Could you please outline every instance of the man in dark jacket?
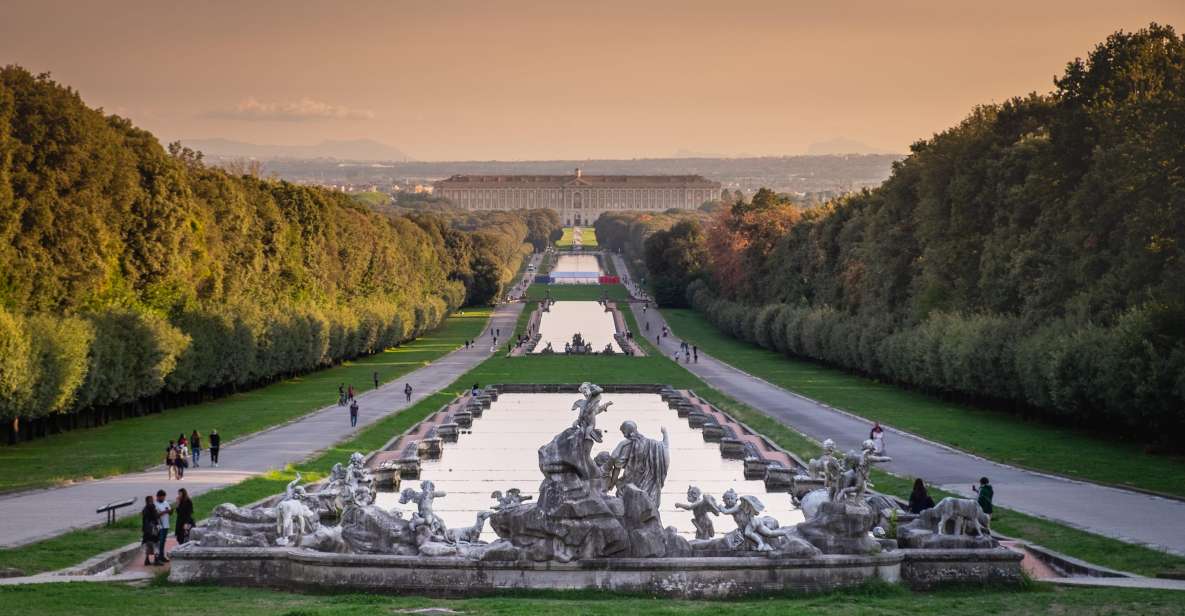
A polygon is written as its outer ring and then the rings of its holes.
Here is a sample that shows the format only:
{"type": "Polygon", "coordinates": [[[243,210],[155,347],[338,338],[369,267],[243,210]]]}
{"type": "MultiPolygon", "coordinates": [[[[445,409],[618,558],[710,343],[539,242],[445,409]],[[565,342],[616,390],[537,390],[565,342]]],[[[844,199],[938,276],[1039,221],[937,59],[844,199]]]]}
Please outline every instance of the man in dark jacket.
{"type": "Polygon", "coordinates": [[[979,486],[973,486],[973,490],[978,494],[978,503],[981,509],[990,517],[993,512],[993,503],[994,491],[987,477],[982,477],[979,481],[979,486]]]}

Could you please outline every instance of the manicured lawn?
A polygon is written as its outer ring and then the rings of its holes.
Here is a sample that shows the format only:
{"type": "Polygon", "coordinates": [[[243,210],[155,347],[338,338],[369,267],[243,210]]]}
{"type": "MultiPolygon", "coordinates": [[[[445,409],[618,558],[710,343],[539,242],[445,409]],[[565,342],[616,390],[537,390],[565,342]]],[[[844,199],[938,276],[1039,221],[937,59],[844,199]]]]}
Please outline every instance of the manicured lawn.
{"type": "Polygon", "coordinates": [[[624,301],[629,300],[629,294],[623,285],[617,284],[610,285],[588,284],[553,284],[549,285],[533,284],[528,289],[525,297],[526,301],[538,301],[546,298],[550,291],[550,297],[557,301],[596,301],[607,295],[611,300],[624,301]]]}
{"type": "Polygon", "coordinates": [[[706,616],[747,615],[824,614],[841,616],[915,614],[1032,614],[1117,615],[1180,614],[1180,592],[1116,589],[1055,588],[1040,584],[1023,591],[970,588],[918,593],[882,584],[820,595],[776,596],[734,601],[689,601],[586,592],[519,593],[472,599],[441,599],[413,596],[389,596],[369,594],[296,594],[269,590],[210,586],[184,586],[161,582],[142,587],[124,585],[79,583],[0,587],[0,613],[10,614],[123,616],[136,610],[133,606],[164,606],[171,611],[226,614],[346,616],[403,613],[445,613],[442,609],[465,614],[529,614],[533,616],[702,614],[706,616]]]}
{"type": "MultiPolygon", "coordinates": [[[[581,231],[582,246],[586,248],[596,248],[598,245],[594,227],[579,227],[581,231]]],[[[575,227],[565,227],[563,231],[563,237],[555,243],[558,248],[570,248],[574,246],[573,239],[575,227]]]]}
{"type": "Polygon", "coordinates": [[[1030,422],[1013,415],[954,402],[911,391],[810,362],[798,360],[734,339],[720,332],[695,311],[663,309],[663,314],[675,333],[716,358],[777,385],[869,419],[875,420],[1000,462],[1096,482],[1140,488],[1185,497],[1185,458],[1146,454],[1139,445],[1036,422],[1030,422]]]}
{"type": "Polygon", "coordinates": [[[0,447],[0,492],[47,486],[73,480],[102,477],[140,470],[160,463],[163,449],[168,440],[195,429],[204,435],[216,428],[225,442],[293,419],[333,403],[336,399],[338,384],[354,385],[359,392],[373,389],[372,374],[377,371],[381,382],[389,381],[422,366],[462,345],[465,338],[475,338],[480,334],[491,312],[490,308],[468,308],[448,319],[440,329],[399,347],[337,366],[209,402],[167,410],[162,413],[116,421],[97,428],[76,430],[13,446],[0,447]]]}
{"type": "MultiPolygon", "coordinates": [[[[246,503],[280,491],[296,469],[312,480],[354,451],[367,452],[381,447],[386,441],[434,411],[473,383],[577,383],[589,380],[600,383],[662,383],[692,390],[804,459],[818,454],[818,444],[767,416],[716,391],[663,354],[657,354],[652,339],[639,339],[649,357],[561,356],[491,357],[440,392],[399,413],[386,417],[353,437],[286,471],[252,479],[199,497],[196,504],[199,518],[220,502],[246,503]]],[[[996,530],[1108,567],[1150,575],[1170,569],[1185,569],[1184,559],[999,508],[994,523],[996,530]]],[[[1058,611],[1091,614],[1102,594],[1077,602],[1078,593],[1012,593],[915,595],[891,589],[886,596],[865,597],[859,593],[841,595],[852,599],[840,613],[893,613],[898,610],[946,613],[961,604],[994,612],[1058,611]],[[858,603],[861,596],[875,603],[858,603]]],[[[80,562],[95,554],[136,540],[135,522],[123,521],[114,529],[90,529],[10,550],[0,550],[0,567],[16,567],[28,573],[56,569],[80,562]]],[[[601,607],[609,611],[658,610],[661,606],[678,605],[681,612],[746,604],[748,610],[772,609],[777,613],[808,610],[831,604],[799,600],[788,603],[766,602],[726,603],[662,602],[646,608],[642,603],[619,604],[614,598],[605,603],[571,600],[558,603],[580,613],[599,613],[601,607]]],[[[1160,602],[1140,606],[1140,601],[1159,594],[1137,592],[1106,604],[1101,613],[1123,613],[1146,608],[1161,614],[1160,602]]],[[[879,489],[900,496],[906,495],[912,478],[897,478],[878,471],[874,479],[879,489]]],[[[519,614],[528,603],[495,603],[463,602],[465,611],[492,610],[519,614]]],[[[331,604],[299,603],[279,611],[316,608],[314,613],[333,613],[331,604]]],[[[543,601],[533,613],[548,613],[553,604],[543,601]]],[[[626,310],[627,325],[637,332],[637,325],[631,311],[626,310]]],[[[269,601],[260,600],[259,609],[273,607],[269,601]]],[[[283,605],[294,596],[277,595],[283,605]]]]}

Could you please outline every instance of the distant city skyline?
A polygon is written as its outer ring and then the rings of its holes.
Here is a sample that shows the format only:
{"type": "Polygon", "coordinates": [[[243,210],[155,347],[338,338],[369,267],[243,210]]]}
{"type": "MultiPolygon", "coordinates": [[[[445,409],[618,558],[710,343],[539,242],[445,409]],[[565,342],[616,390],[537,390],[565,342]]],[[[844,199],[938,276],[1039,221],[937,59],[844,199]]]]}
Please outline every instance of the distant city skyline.
{"type": "Polygon", "coordinates": [[[526,2],[210,2],[183,6],[148,2],[79,3],[50,0],[6,4],[0,24],[0,64],[19,64],[77,89],[87,103],[126,116],[163,139],[230,140],[262,145],[308,146],[324,142],[376,141],[417,160],[524,160],[668,157],[700,153],[724,156],[775,156],[844,150],[906,153],[910,143],[957,124],[977,105],[1052,89],[1052,78],[1115,30],[1134,30],[1153,22],[1185,26],[1185,1],[1000,2],[987,5],[926,1],[909,3],[673,2],[530,3],[526,2]]]}

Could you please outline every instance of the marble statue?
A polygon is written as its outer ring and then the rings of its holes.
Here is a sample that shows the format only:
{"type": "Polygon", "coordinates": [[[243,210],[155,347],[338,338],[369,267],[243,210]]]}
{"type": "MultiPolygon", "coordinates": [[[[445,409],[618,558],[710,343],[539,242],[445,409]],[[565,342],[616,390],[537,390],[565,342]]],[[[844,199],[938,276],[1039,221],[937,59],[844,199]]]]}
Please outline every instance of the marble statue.
{"type": "Polygon", "coordinates": [[[990,519],[983,511],[976,500],[951,497],[945,497],[934,508],[938,511],[939,519],[936,531],[940,534],[947,534],[962,535],[965,527],[968,533],[977,536],[989,528],[990,524],[990,519]]]}
{"type": "Polygon", "coordinates": [[[602,403],[601,398],[603,391],[601,387],[585,381],[578,389],[584,398],[575,401],[572,406],[572,410],[579,410],[577,419],[573,426],[583,430],[586,437],[596,442],[602,442],[601,432],[596,428],[596,416],[606,411],[614,403],[610,401],[602,403]]]}
{"type": "Polygon", "coordinates": [[[691,511],[693,515],[693,525],[696,529],[696,539],[703,540],[711,540],[715,534],[712,520],[707,516],[718,515],[722,512],[711,495],[704,495],[698,487],[689,486],[687,493],[688,503],[675,503],[675,508],[691,511]]]}
{"type": "Polygon", "coordinates": [[[866,490],[872,486],[869,477],[873,463],[892,462],[892,457],[877,455],[875,451],[875,444],[871,439],[867,439],[863,441],[860,453],[852,452],[847,453],[846,460],[849,468],[839,478],[838,489],[833,490],[832,500],[838,501],[848,499],[855,501],[864,501],[866,490]]]}
{"type": "Polygon", "coordinates": [[[614,483],[613,485],[615,470],[611,453],[607,451],[601,451],[593,458],[594,472],[592,482],[595,489],[602,493],[607,493],[614,488],[614,483]]]}
{"type": "Polygon", "coordinates": [[[631,484],[638,487],[648,496],[655,507],[660,506],[661,490],[665,482],[669,465],[669,436],[665,428],[660,429],[663,437],[661,441],[648,438],[640,433],[635,422],[627,420],[621,426],[621,432],[625,438],[613,450],[612,457],[615,469],[621,474],[615,476],[613,483],[618,489],[618,496],[622,495],[622,487],[631,484]]]}
{"type": "Polygon", "coordinates": [[[898,528],[897,536],[900,547],[916,549],[990,549],[998,547],[999,543],[990,533],[990,518],[979,506],[977,500],[948,497],[938,502],[935,507],[922,511],[912,521],[898,528]]]}
{"type": "Polygon", "coordinates": [[[520,489],[516,488],[509,488],[504,496],[501,491],[494,491],[490,496],[498,503],[491,508],[496,511],[503,508],[516,506],[521,504],[526,501],[533,499],[531,495],[523,496],[520,489]]]}
{"type": "Polygon", "coordinates": [[[426,526],[431,532],[432,537],[442,535],[446,527],[441,517],[433,512],[433,503],[435,499],[446,496],[446,492],[436,490],[433,481],[426,480],[421,483],[421,491],[418,492],[409,487],[402,491],[399,501],[402,505],[414,501],[417,506],[417,512],[411,517],[411,525],[413,530],[417,530],[421,526],[426,526]]]}
{"type": "Polygon", "coordinates": [[[444,532],[444,538],[446,542],[454,544],[461,543],[478,543],[486,521],[492,514],[490,511],[479,511],[476,515],[475,525],[469,527],[465,527],[453,529],[446,529],[444,532]]]}
{"type": "Polygon", "coordinates": [[[285,497],[275,506],[276,518],[276,545],[287,545],[293,542],[299,542],[301,536],[312,532],[320,526],[319,516],[313,509],[317,506],[316,499],[308,495],[303,486],[298,485],[301,479],[299,471],[294,480],[287,485],[285,497]]]}
{"type": "MultiPolygon", "coordinates": [[[[738,496],[734,489],[729,489],[722,497],[723,507],[719,509],[720,513],[732,516],[737,526],[741,540],[751,542],[757,551],[771,551],[775,549],[767,542],[768,538],[794,535],[794,529],[790,527],[779,527],[777,521],[772,518],[758,516],[764,509],[763,503],[754,496],[738,496]]],[[[735,545],[734,548],[741,548],[743,545],[735,545]]]]}
{"type": "Polygon", "coordinates": [[[835,455],[836,446],[832,439],[825,439],[822,445],[822,455],[816,459],[811,459],[808,465],[808,471],[810,476],[815,479],[822,479],[824,488],[828,490],[829,495],[833,500],[843,470],[842,465],[835,455]]]}

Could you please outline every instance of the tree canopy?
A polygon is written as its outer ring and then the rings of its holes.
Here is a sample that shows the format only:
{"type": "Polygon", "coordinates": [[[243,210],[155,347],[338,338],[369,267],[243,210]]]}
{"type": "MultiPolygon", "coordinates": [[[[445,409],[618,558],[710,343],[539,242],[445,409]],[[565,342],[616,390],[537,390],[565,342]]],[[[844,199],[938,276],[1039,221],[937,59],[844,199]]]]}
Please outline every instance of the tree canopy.
{"type": "MultiPolygon", "coordinates": [[[[1185,119],[1185,41],[1171,28],[1154,24],[1135,33],[1116,32],[1084,58],[1069,63],[1050,94],[1034,94],[976,108],[957,126],[915,144],[882,186],[803,211],[768,190],[714,213],[699,246],[645,253],[652,274],[702,262],[702,270],[685,272],[690,303],[725,331],[767,347],[938,392],[975,397],[1071,423],[1104,427],[1150,440],[1181,440],[1185,433],[1185,119]]],[[[597,236],[627,244],[625,251],[638,251],[657,230],[644,214],[621,214],[597,236]]]]}
{"type": "Polygon", "coordinates": [[[0,417],[32,418],[90,408],[134,404],[171,395],[205,394],[268,381],[386,348],[435,327],[454,307],[491,302],[500,296],[533,244],[540,245],[559,223],[554,213],[512,212],[493,218],[450,221],[447,214],[381,215],[341,193],[205,166],[200,153],[173,144],[166,152],[154,136],[123,118],[87,107],[78,93],[50,79],[11,65],[0,70],[0,351],[0,417]]]}

